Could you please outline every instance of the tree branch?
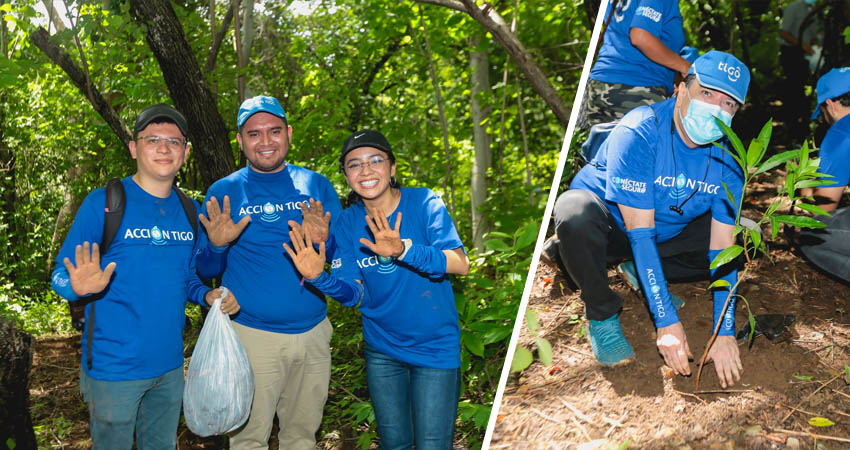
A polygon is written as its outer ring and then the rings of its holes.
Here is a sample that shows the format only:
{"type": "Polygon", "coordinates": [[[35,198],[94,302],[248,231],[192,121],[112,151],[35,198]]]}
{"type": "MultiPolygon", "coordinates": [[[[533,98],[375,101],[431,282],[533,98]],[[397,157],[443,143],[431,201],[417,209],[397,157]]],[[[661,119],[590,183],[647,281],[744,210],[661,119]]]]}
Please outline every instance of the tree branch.
{"type": "Polygon", "coordinates": [[[69,79],[90,102],[95,109],[126,146],[133,139],[129,129],[122,121],[117,113],[96,87],[88,85],[86,74],[75,63],[67,52],[49,41],[50,35],[44,28],[40,27],[30,34],[31,42],[37,47],[68,75],[69,79]]]}
{"type": "Polygon", "coordinates": [[[208,54],[204,68],[204,73],[208,73],[215,69],[218,54],[224,39],[229,31],[230,23],[233,18],[233,4],[235,0],[232,0],[227,10],[227,12],[223,20],[216,33],[208,54]]]}
{"type": "Polygon", "coordinates": [[[479,8],[473,0],[413,0],[419,3],[428,3],[442,6],[467,13],[491,34],[500,44],[523,73],[534,89],[542,98],[564,126],[568,125],[570,112],[544,73],[532,58],[529,52],[510,30],[499,14],[489,4],[485,4],[479,8]]]}

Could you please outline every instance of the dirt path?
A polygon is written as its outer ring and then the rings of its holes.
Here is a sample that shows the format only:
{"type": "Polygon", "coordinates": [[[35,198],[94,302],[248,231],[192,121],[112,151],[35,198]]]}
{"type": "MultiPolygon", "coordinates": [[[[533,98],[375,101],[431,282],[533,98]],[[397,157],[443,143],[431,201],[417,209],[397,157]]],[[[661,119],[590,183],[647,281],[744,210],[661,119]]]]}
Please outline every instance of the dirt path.
{"type": "MultiPolygon", "coordinates": [[[[595,362],[584,330],[583,305],[577,294],[566,290],[566,282],[553,269],[541,264],[536,276],[528,307],[537,311],[542,330],[538,333],[550,341],[555,354],[552,366],[546,368],[538,361],[508,381],[490,448],[617,448],[626,443],[633,448],[816,448],[850,448],[850,377],[844,370],[850,363],[850,288],[823,275],[777,243],[771,251],[775,266],[765,259],[757,260],[742,291],[756,314],[777,313],[797,315],[790,341],[773,344],[764,337],[757,337],[751,349],[741,346],[743,368],[742,381],[723,393],[711,364],[703,370],[699,392],[694,391],[694,377],[675,377],[655,350],[654,326],[642,296],[630,291],[612,269],[608,274],[612,287],[625,301],[620,323],[637,356],[636,361],[617,367],[602,367],[595,362]],[[836,424],[830,427],[817,427],[807,424],[811,417],[826,417],[836,424]]],[[[686,329],[691,350],[698,359],[710,334],[712,303],[706,282],[671,285],[671,291],[687,302],[679,314],[686,329]]],[[[518,343],[533,349],[533,338],[524,327],[518,343]]],[[[739,326],[746,323],[745,307],[738,305],[736,321],[739,326]]]]}

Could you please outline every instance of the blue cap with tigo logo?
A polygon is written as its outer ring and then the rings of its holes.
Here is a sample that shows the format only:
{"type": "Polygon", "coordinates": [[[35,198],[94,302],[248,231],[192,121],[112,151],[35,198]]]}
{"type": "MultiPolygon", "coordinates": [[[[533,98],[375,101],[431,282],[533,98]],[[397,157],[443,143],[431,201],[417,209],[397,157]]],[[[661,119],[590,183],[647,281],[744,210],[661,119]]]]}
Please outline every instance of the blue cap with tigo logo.
{"type": "Polygon", "coordinates": [[[839,68],[834,68],[821,77],[818,81],[816,86],[817,96],[817,104],[810,120],[816,120],[821,114],[820,106],[828,99],[832,99],[850,92],[850,67],[843,67],[839,68]]]}
{"type": "Polygon", "coordinates": [[[701,86],[720,91],[725,93],[743,105],[750,80],[750,74],[747,66],[731,54],[714,50],[711,50],[696,59],[690,68],[688,74],[695,74],[697,80],[701,86]]]}
{"type": "Polygon", "coordinates": [[[286,122],[288,121],[284,110],[276,98],[268,96],[255,96],[244,101],[240,106],[237,118],[237,128],[241,129],[245,122],[253,115],[259,112],[266,112],[281,118],[286,122]]]}

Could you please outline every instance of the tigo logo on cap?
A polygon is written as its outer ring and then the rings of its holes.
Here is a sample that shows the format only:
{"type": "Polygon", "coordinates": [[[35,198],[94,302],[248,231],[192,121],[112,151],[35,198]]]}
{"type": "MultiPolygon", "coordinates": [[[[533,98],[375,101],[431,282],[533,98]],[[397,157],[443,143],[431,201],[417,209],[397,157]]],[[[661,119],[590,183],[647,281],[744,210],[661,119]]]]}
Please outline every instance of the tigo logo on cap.
{"type": "Polygon", "coordinates": [[[696,59],[689,70],[688,74],[695,74],[698,82],[701,86],[720,91],[725,93],[742,104],[744,103],[750,80],[750,74],[748,68],[734,56],[728,53],[712,50],[696,59]]]}
{"type": "Polygon", "coordinates": [[[724,72],[728,75],[728,79],[733,82],[737,81],[741,75],[741,71],[740,67],[736,66],[734,67],[730,66],[727,62],[720,62],[718,65],[718,70],[724,72]]]}
{"type": "Polygon", "coordinates": [[[240,107],[237,117],[237,127],[240,131],[245,122],[253,115],[259,112],[265,112],[276,116],[287,122],[287,118],[284,110],[276,98],[268,96],[255,96],[244,101],[240,107]]]}

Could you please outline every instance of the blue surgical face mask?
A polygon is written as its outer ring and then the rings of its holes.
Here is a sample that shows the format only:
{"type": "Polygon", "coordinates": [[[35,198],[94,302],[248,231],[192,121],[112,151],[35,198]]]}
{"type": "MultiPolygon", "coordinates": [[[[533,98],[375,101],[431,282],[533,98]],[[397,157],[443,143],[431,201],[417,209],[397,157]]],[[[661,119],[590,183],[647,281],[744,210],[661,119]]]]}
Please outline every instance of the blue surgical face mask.
{"type": "Polygon", "coordinates": [[[715,122],[714,117],[718,117],[727,126],[731,126],[732,115],[724,110],[718,105],[710,104],[700,100],[691,98],[688,89],[686,89],[690,100],[689,106],[686,114],[683,118],[679,110],[680,119],[687,135],[696,145],[703,145],[711,143],[723,137],[723,132],[719,125],[715,122]]]}

